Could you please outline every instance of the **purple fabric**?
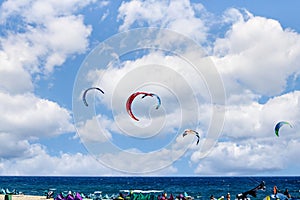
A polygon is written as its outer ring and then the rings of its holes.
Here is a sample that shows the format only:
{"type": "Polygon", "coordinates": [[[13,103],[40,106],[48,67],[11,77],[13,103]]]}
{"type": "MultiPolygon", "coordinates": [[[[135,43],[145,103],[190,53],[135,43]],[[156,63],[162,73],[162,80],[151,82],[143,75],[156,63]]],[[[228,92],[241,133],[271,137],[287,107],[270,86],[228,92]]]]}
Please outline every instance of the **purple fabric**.
{"type": "Polygon", "coordinates": [[[66,200],[74,200],[74,198],[72,194],[68,194],[66,198],[66,200]]]}
{"type": "Polygon", "coordinates": [[[75,200],[82,200],[82,199],[81,195],[77,192],[76,191],[75,200]]]}
{"type": "Polygon", "coordinates": [[[60,194],[54,199],[57,200],[65,200],[65,199],[62,194],[60,194]]]}

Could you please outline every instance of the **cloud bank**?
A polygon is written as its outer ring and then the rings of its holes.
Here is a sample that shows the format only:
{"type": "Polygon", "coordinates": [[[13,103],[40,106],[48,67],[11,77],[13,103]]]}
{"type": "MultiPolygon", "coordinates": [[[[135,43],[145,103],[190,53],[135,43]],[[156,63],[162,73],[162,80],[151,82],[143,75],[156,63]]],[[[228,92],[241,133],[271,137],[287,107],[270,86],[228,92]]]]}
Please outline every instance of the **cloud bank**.
{"type": "MultiPolygon", "coordinates": [[[[193,174],[202,175],[251,175],[288,173],[288,168],[300,169],[298,146],[300,133],[297,128],[300,124],[299,119],[299,81],[300,35],[292,29],[284,29],[279,21],[261,16],[256,16],[245,9],[241,10],[230,8],[224,12],[222,16],[215,16],[202,5],[187,1],[145,1],[138,0],[121,3],[116,21],[119,25],[119,31],[146,26],[165,28],[175,31],[193,39],[200,44],[207,44],[204,49],[213,61],[223,81],[226,92],[226,117],[222,134],[212,151],[204,159],[196,148],[191,148],[187,154],[193,174]],[[279,138],[275,136],[273,129],[276,122],[282,120],[290,121],[294,128],[284,127],[279,138]],[[218,35],[213,41],[209,41],[214,33],[211,28],[216,24],[224,27],[223,33],[218,35]]],[[[46,146],[39,143],[39,139],[57,137],[74,131],[70,111],[53,101],[35,95],[35,89],[41,77],[49,77],[71,57],[84,53],[88,50],[91,34],[96,25],[85,24],[85,16],[80,14],[82,9],[97,1],[24,1],[11,0],[2,3],[0,10],[1,35],[0,40],[0,95],[1,103],[0,137],[4,142],[0,147],[0,174],[9,175],[35,175],[37,171],[42,175],[69,175],[120,174],[113,170],[98,164],[94,158],[83,153],[74,154],[62,152],[58,155],[50,155],[46,146]],[[84,163],[94,163],[96,167],[91,169],[84,163]],[[25,164],[34,167],[24,169],[25,164]]],[[[111,109],[112,88],[136,65],[145,65],[154,60],[159,64],[172,66],[185,77],[193,79],[193,75],[180,67],[182,63],[175,58],[154,54],[125,64],[122,68],[112,68],[98,73],[109,75],[110,79],[101,81],[102,87],[109,88],[106,96],[99,101],[107,110],[111,109]]],[[[205,138],[211,111],[207,89],[204,82],[202,86],[191,84],[198,100],[203,103],[200,108],[198,131],[205,138]]],[[[121,135],[120,131],[112,118],[100,115],[89,123],[96,127],[100,121],[101,127],[121,135]]],[[[165,110],[169,121],[164,131],[166,136],[174,133],[174,127],[178,122],[178,110],[165,110]]],[[[86,133],[94,133],[79,136],[86,140],[105,141],[112,136],[107,132],[107,138],[98,137],[95,129],[86,129],[83,123],[82,127],[86,133]]],[[[172,165],[157,173],[168,174],[180,173],[180,165],[187,160],[182,158],[176,165],[172,165]]],[[[123,119],[118,122],[128,126],[128,120],[123,120],[127,113],[120,107],[117,114],[123,119]]],[[[154,158],[163,162],[170,152],[162,152],[161,156],[154,158]]],[[[166,90],[160,90],[165,100],[168,94],[166,90]]],[[[167,101],[176,106],[176,101],[171,99],[167,101]]],[[[110,12],[106,12],[104,20],[108,19],[110,12]]],[[[182,100],[183,106],[188,104],[188,100],[182,100]]],[[[127,158],[120,155],[125,165],[127,158]]],[[[299,170],[290,172],[299,175],[299,170]]],[[[132,165],[130,169],[136,169],[137,165],[132,165]]],[[[184,124],[189,125],[188,117],[184,124]]],[[[149,108],[154,103],[149,101],[149,108]]],[[[154,159],[148,162],[154,164],[154,159]]],[[[170,83],[177,83],[172,79],[170,83]]],[[[147,132],[140,132],[146,136],[147,132]]],[[[181,141],[176,141],[179,146],[181,141]]]]}

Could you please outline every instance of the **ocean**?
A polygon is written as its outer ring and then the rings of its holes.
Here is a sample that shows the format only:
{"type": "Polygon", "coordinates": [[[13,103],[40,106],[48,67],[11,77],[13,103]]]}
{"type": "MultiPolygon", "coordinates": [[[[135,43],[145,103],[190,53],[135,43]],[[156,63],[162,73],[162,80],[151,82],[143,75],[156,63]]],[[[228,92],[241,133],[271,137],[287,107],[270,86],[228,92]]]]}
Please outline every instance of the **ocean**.
{"type": "Polygon", "coordinates": [[[87,194],[92,193],[95,191],[102,191],[103,195],[107,194],[110,195],[119,193],[119,190],[131,190],[135,189],[144,190],[162,190],[169,195],[172,193],[175,196],[185,192],[199,200],[209,199],[210,195],[214,195],[216,197],[225,196],[229,192],[232,198],[237,194],[251,189],[257,186],[262,181],[264,181],[266,185],[266,191],[257,191],[257,197],[255,198],[251,197],[251,199],[262,199],[266,196],[271,194],[274,185],[276,185],[282,193],[286,188],[288,188],[292,196],[300,196],[300,176],[292,177],[62,177],[18,176],[0,176],[0,187],[6,189],[12,190],[14,189],[25,194],[32,195],[45,195],[45,191],[49,189],[55,189],[55,196],[60,192],[69,191],[78,192],[87,194]]]}

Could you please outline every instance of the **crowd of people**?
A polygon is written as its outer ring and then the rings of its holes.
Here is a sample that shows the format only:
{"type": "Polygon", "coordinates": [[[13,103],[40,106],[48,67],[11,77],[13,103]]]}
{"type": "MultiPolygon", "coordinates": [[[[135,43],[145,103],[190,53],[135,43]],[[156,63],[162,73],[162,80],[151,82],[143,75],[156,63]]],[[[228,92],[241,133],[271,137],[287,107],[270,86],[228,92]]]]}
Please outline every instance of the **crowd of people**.
{"type": "MultiPolygon", "coordinates": [[[[292,197],[287,188],[286,188],[284,192],[282,193],[288,198],[292,198],[292,197]]],[[[275,196],[280,192],[277,187],[278,186],[274,186],[273,189],[273,193],[275,196]]]]}
{"type": "Polygon", "coordinates": [[[229,200],[230,200],[231,196],[230,198],[230,193],[227,193],[226,197],[222,196],[219,198],[215,198],[214,195],[212,195],[210,196],[210,200],[226,200],[224,199],[229,200]]]}
{"type": "MultiPolygon", "coordinates": [[[[276,196],[280,193],[282,194],[285,195],[286,199],[290,199],[292,198],[291,194],[290,194],[288,189],[286,188],[284,192],[282,193],[281,193],[277,187],[278,186],[274,186],[273,189],[273,194],[276,199],[281,199],[276,196]]],[[[214,195],[212,195],[210,196],[210,200],[230,200],[231,196],[230,198],[230,193],[227,193],[226,197],[222,196],[218,198],[215,198],[214,195]]]]}

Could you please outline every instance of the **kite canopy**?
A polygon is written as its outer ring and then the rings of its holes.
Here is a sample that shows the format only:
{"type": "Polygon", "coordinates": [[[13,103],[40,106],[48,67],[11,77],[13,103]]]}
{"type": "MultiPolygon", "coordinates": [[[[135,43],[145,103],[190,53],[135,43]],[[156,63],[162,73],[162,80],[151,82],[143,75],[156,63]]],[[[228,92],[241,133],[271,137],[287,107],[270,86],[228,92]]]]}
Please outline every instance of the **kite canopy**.
{"type": "Polygon", "coordinates": [[[156,97],[158,101],[158,105],[156,107],[157,110],[160,106],[161,105],[161,101],[158,95],[152,93],[142,92],[136,92],[132,94],[131,94],[127,100],[126,105],[126,109],[131,118],[132,118],[137,121],[139,121],[139,119],[135,117],[131,109],[131,105],[134,99],[139,95],[143,95],[142,98],[146,97],[147,96],[151,96],[151,97],[155,96],[156,97]]]}
{"type": "Polygon", "coordinates": [[[148,94],[143,96],[142,98],[146,97],[147,96],[155,96],[156,97],[158,101],[158,105],[156,107],[157,110],[159,108],[161,104],[161,100],[159,96],[155,94],[151,93],[148,94]]]}
{"type": "Polygon", "coordinates": [[[103,94],[105,93],[99,88],[97,87],[91,87],[87,89],[86,89],[83,94],[83,97],[82,98],[85,105],[88,106],[88,104],[86,100],[86,95],[88,91],[95,89],[99,91],[103,94]]]}
{"type": "Polygon", "coordinates": [[[198,139],[197,138],[197,143],[196,144],[198,145],[200,137],[198,132],[195,131],[190,129],[186,129],[183,134],[183,137],[187,135],[188,134],[195,134],[195,135],[198,139]]]}
{"type": "Polygon", "coordinates": [[[265,183],[263,180],[259,185],[252,189],[236,195],[236,199],[239,200],[249,199],[248,198],[247,196],[250,195],[254,197],[257,197],[257,191],[260,190],[265,190],[266,188],[265,183]]]}
{"type": "Polygon", "coordinates": [[[292,128],[292,125],[288,122],[285,121],[281,121],[277,123],[275,127],[275,133],[278,138],[279,136],[279,130],[282,126],[287,124],[288,125],[292,128]]]}

